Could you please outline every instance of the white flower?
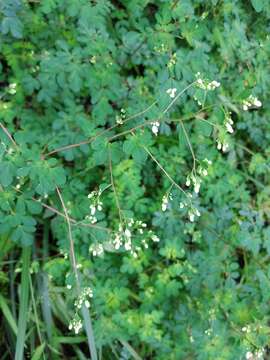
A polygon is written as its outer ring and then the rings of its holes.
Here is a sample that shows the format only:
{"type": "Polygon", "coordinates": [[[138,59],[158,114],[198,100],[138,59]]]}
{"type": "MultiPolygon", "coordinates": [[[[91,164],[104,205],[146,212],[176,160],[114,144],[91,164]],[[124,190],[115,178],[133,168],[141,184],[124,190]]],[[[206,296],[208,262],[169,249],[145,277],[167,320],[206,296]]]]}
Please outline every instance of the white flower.
{"type": "Polygon", "coordinates": [[[160,240],[158,236],[154,235],[153,234],[151,238],[153,242],[159,242],[160,240]]]}
{"type": "Polygon", "coordinates": [[[124,248],[128,251],[131,250],[131,242],[129,241],[127,241],[124,246],[126,247],[124,248]]]}
{"type": "Polygon", "coordinates": [[[203,176],[207,176],[208,175],[208,171],[205,169],[203,169],[202,172],[203,176]]]}
{"type": "Polygon", "coordinates": [[[74,329],[75,334],[78,334],[79,332],[82,328],[82,322],[81,320],[76,318],[77,319],[73,319],[70,323],[68,329],[69,327],[69,331],[70,330],[74,329]]]}
{"type": "Polygon", "coordinates": [[[152,132],[155,133],[153,134],[157,136],[159,129],[160,123],[158,122],[153,122],[151,123],[152,127],[152,132]]]}
{"type": "Polygon", "coordinates": [[[123,124],[123,120],[121,116],[117,115],[116,116],[116,122],[118,125],[122,125],[123,124]]]}
{"type": "Polygon", "coordinates": [[[219,82],[215,80],[211,81],[202,79],[200,76],[201,74],[198,72],[196,75],[197,80],[196,81],[197,86],[202,89],[205,90],[214,90],[220,86],[220,82],[219,82]]]}
{"type": "Polygon", "coordinates": [[[90,199],[91,198],[95,196],[96,194],[96,192],[94,191],[90,193],[90,195],[89,193],[87,197],[90,199]]]}
{"type": "Polygon", "coordinates": [[[126,237],[129,238],[131,237],[131,233],[129,229],[126,229],[125,232],[124,232],[126,237]]]}
{"type": "Polygon", "coordinates": [[[234,131],[234,130],[229,122],[228,121],[225,125],[227,130],[229,133],[233,133],[234,131]]]}
{"type": "Polygon", "coordinates": [[[93,64],[97,63],[96,62],[96,56],[94,55],[90,58],[90,62],[93,64]]]}
{"type": "Polygon", "coordinates": [[[190,213],[189,216],[190,221],[193,222],[194,222],[195,217],[193,213],[190,213]]]}
{"type": "Polygon", "coordinates": [[[222,147],[222,151],[225,152],[228,150],[229,146],[227,143],[223,143],[222,147]]]}
{"type": "Polygon", "coordinates": [[[220,86],[220,82],[219,82],[215,80],[210,83],[211,89],[214,89],[220,86]]]}
{"type": "Polygon", "coordinates": [[[167,210],[168,206],[168,197],[164,195],[162,199],[162,204],[161,208],[162,206],[162,211],[165,212],[167,210]]]}
{"type": "Polygon", "coordinates": [[[94,215],[96,211],[96,209],[94,205],[90,205],[90,209],[91,215],[94,215]]]}
{"type": "Polygon", "coordinates": [[[198,209],[194,208],[196,209],[194,209],[195,215],[199,217],[201,214],[198,209]]]}
{"type": "Polygon", "coordinates": [[[171,88],[167,89],[166,93],[172,98],[174,98],[176,94],[177,90],[176,88],[171,88]]]}
{"type": "Polygon", "coordinates": [[[254,106],[259,107],[263,106],[262,105],[262,102],[256,98],[254,100],[254,106]]]}
{"type": "Polygon", "coordinates": [[[16,94],[16,88],[17,84],[16,83],[12,83],[10,84],[9,85],[9,91],[8,92],[12,95],[16,94]]]}
{"type": "Polygon", "coordinates": [[[92,244],[89,249],[90,253],[92,253],[93,256],[99,256],[103,255],[104,251],[104,249],[102,245],[103,244],[92,244]]]}
{"type": "Polygon", "coordinates": [[[250,95],[247,99],[243,100],[243,110],[245,111],[249,110],[249,108],[253,106],[254,107],[258,108],[262,106],[262,102],[256,97],[255,97],[252,95],[250,95]]]}
{"type": "Polygon", "coordinates": [[[204,86],[203,80],[200,78],[198,79],[197,80],[197,84],[201,86],[204,86]]]}
{"type": "Polygon", "coordinates": [[[167,205],[163,203],[162,204],[162,211],[165,212],[167,208],[167,205]]]}
{"type": "Polygon", "coordinates": [[[121,247],[122,243],[122,239],[119,233],[118,232],[115,236],[114,240],[113,241],[113,245],[115,249],[116,250],[117,250],[121,247]]]}
{"type": "Polygon", "coordinates": [[[200,187],[200,182],[196,182],[194,186],[194,189],[195,193],[199,193],[200,187]]]}
{"type": "Polygon", "coordinates": [[[247,355],[245,356],[247,360],[252,360],[253,358],[253,353],[249,351],[245,354],[247,355]]]}

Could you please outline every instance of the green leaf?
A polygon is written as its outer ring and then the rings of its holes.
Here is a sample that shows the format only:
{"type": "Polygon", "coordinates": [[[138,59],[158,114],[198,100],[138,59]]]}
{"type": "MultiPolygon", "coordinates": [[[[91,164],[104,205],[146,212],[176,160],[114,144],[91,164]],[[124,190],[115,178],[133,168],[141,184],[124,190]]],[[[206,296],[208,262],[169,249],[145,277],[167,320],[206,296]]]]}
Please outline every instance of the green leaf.
{"type": "Polygon", "coordinates": [[[42,358],[42,355],[44,351],[46,344],[44,343],[40,345],[36,348],[36,349],[31,359],[32,360],[38,360],[42,358]]]}
{"type": "Polygon", "coordinates": [[[5,17],[2,21],[1,27],[1,31],[3,34],[7,34],[10,32],[14,37],[19,39],[22,38],[22,24],[20,20],[15,16],[11,16],[13,17],[5,17]]]}
{"type": "Polygon", "coordinates": [[[2,162],[0,165],[0,184],[4,186],[5,187],[9,186],[12,182],[15,174],[15,168],[13,164],[9,162],[2,162]]]}
{"type": "Polygon", "coordinates": [[[134,136],[135,137],[130,137],[129,140],[126,140],[123,145],[123,150],[126,154],[131,155],[134,160],[138,163],[139,163],[143,164],[147,158],[148,156],[147,152],[143,149],[142,144],[146,143],[145,139],[142,136],[141,140],[134,136]]]}
{"type": "Polygon", "coordinates": [[[2,312],[10,327],[16,336],[17,336],[18,330],[16,322],[11,312],[5,299],[1,294],[0,297],[0,307],[2,312]]]}
{"type": "Polygon", "coordinates": [[[82,86],[82,81],[80,77],[80,73],[79,69],[75,67],[70,74],[68,80],[69,80],[71,91],[72,89],[75,93],[79,92],[82,86]]]}
{"type": "Polygon", "coordinates": [[[257,12],[261,12],[263,10],[264,6],[264,0],[251,0],[252,5],[257,12]]]}

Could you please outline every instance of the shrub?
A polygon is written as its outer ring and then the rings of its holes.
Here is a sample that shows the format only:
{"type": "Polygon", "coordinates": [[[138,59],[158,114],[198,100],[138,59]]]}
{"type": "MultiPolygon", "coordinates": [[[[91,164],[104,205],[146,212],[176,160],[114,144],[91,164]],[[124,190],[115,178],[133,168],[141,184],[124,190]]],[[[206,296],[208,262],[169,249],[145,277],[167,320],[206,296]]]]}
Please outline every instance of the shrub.
{"type": "Polygon", "coordinates": [[[8,335],[1,341],[4,358],[87,358],[90,349],[92,359],[201,359],[261,359],[269,357],[269,257],[270,253],[269,208],[269,104],[268,100],[270,80],[268,67],[270,39],[266,32],[270,16],[270,7],[266,0],[236,1],[232,0],[132,1],[47,0],[37,1],[5,0],[0,5],[1,22],[0,65],[0,131],[1,145],[0,182],[1,288],[0,307],[3,313],[0,330],[8,335]]]}

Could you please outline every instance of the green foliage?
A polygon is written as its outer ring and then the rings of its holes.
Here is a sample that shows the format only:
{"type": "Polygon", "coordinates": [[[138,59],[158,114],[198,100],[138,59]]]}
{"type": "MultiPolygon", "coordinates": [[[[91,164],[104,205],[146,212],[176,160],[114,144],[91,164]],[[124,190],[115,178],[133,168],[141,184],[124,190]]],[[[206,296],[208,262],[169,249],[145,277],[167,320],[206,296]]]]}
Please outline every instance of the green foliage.
{"type": "Polygon", "coordinates": [[[270,38],[267,32],[270,15],[270,6],[267,0],[208,0],[157,1],[147,0],[94,1],[84,0],[0,1],[0,288],[1,333],[7,333],[7,337],[0,340],[3,358],[58,358],[88,359],[90,350],[92,359],[147,359],[168,360],[189,359],[210,360],[261,359],[269,357],[270,226],[269,139],[270,38]],[[26,254],[31,247],[33,251],[32,267],[26,254]],[[28,302],[29,285],[32,297],[28,302]]]}

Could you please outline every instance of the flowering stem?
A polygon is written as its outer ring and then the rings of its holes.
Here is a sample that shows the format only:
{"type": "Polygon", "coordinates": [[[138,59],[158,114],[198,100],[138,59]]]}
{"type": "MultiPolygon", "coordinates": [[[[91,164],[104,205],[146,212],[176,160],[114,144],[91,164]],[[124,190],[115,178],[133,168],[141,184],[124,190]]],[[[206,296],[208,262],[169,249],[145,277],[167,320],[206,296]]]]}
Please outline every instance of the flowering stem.
{"type": "MultiPolygon", "coordinates": [[[[63,208],[68,228],[68,232],[70,248],[70,256],[71,262],[75,277],[77,289],[78,297],[80,294],[80,279],[76,260],[74,243],[72,235],[71,225],[66,206],[65,205],[63,198],[60,191],[58,187],[56,187],[56,190],[63,208]]],[[[97,354],[92,326],[91,318],[88,310],[84,304],[82,306],[82,315],[84,320],[84,324],[87,336],[89,348],[92,360],[97,360],[97,354]]]]}
{"type": "Polygon", "coordinates": [[[197,81],[196,81],[192,83],[187,86],[179,93],[177,95],[165,109],[162,113],[162,115],[166,114],[168,111],[178,99],[181,95],[194,85],[197,81]]]}

